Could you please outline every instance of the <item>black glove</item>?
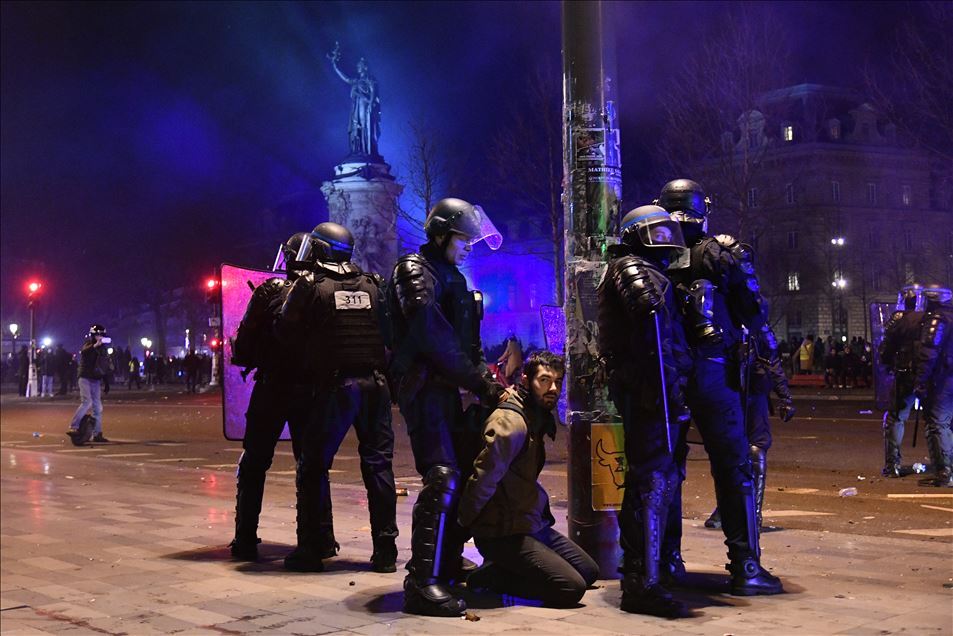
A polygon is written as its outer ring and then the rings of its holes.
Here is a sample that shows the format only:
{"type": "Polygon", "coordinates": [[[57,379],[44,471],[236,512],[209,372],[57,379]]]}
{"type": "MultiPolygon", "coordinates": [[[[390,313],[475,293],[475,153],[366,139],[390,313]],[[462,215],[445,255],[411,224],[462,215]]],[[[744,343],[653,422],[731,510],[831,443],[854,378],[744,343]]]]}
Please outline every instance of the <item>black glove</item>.
{"type": "Polygon", "coordinates": [[[491,409],[495,409],[498,405],[503,392],[503,387],[495,382],[487,381],[477,394],[478,397],[482,406],[491,409]]]}
{"type": "Polygon", "coordinates": [[[789,396],[779,398],[778,405],[778,414],[783,422],[789,422],[794,417],[796,410],[793,404],[793,399],[789,396]]]}

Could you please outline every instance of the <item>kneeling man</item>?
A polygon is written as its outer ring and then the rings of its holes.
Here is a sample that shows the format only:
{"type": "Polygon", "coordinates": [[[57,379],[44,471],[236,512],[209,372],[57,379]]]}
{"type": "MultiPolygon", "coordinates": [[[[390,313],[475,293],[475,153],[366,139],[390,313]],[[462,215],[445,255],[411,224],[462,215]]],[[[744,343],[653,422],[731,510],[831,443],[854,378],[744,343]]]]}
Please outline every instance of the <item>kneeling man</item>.
{"type": "Polygon", "coordinates": [[[545,462],[544,435],[555,438],[555,420],[552,412],[560,395],[565,369],[564,358],[546,351],[533,353],[525,363],[520,383],[506,390],[499,405],[486,420],[483,432],[485,446],[475,461],[473,474],[467,482],[459,506],[459,523],[472,531],[477,547],[484,558],[484,565],[469,576],[467,585],[470,590],[486,590],[539,601],[552,607],[575,606],[598,575],[598,566],[581,548],[555,530],[547,494],[537,480],[545,462]]]}

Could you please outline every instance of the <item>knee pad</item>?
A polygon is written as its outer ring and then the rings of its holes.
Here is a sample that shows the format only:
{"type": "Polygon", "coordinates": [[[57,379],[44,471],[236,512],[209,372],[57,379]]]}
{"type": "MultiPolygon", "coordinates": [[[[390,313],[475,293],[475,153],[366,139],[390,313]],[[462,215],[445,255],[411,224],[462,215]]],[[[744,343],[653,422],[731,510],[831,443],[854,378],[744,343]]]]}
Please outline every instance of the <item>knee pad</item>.
{"type": "Polygon", "coordinates": [[[460,472],[452,467],[444,465],[434,465],[427,473],[424,478],[424,487],[419,496],[419,500],[430,503],[437,509],[443,511],[450,509],[459,489],[460,483],[460,472]]]}

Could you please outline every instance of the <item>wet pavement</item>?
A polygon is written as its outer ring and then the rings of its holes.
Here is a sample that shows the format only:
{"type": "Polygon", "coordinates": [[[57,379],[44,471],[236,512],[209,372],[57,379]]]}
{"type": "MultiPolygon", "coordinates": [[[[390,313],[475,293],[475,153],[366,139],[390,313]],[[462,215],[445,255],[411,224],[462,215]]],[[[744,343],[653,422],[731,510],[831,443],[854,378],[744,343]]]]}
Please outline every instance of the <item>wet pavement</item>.
{"type": "MultiPolygon", "coordinates": [[[[599,581],[577,608],[562,610],[510,604],[512,599],[470,596],[475,621],[408,616],[400,613],[402,570],[395,574],[373,574],[368,563],[371,550],[366,504],[350,439],[342,449],[334,476],[335,525],[342,552],[319,574],[288,573],[280,563],[294,542],[294,492],[289,449],[283,446],[266,489],[261,531],[263,559],[253,564],[231,562],[225,545],[232,535],[236,444],[222,441],[214,396],[169,395],[121,395],[106,403],[106,434],[118,443],[73,449],[61,434],[74,402],[28,403],[4,396],[0,412],[0,478],[3,517],[0,529],[0,631],[4,634],[230,634],[419,633],[522,632],[573,634],[833,634],[953,634],[952,492],[925,487],[917,474],[898,481],[877,480],[875,469],[861,482],[853,474],[871,462],[863,457],[876,416],[862,416],[858,402],[833,411],[827,401],[811,414],[807,395],[801,428],[777,428],[767,521],[786,530],[764,534],[764,564],[784,580],[787,593],[778,597],[738,598],[725,594],[724,550],[720,533],[701,528],[702,513],[712,504],[701,449],[694,451],[687,491],[685,553],[694,588],[680,593],[694,609],[694,617],[675,622],[620,613],[618,581],[599,581]],[[858,485],[858,497],[839,498],[834,487],[858,485]]],[[[411,494],[398,500],[400,569],[409,555],[410,510],[419,485],[410,466],[403,432],[399,430],[397,476],[411,494]]],[[[545,478],[554,495],[559,528],[564,532],[564,455],[555,450],[545,478]]],[[[469,545],[467,555],[479,562],[479,554],[469,545]]]]}

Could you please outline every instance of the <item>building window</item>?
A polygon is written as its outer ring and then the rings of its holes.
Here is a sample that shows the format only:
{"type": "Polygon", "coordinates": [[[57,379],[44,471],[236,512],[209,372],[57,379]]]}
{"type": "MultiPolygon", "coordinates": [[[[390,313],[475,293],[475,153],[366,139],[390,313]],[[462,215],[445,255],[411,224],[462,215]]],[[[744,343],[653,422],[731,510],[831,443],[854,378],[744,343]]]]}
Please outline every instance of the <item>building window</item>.
{"type": "Polygon", "coordinates": [[[802,312],[799,310],[795,310],[789,314],[788,323],[789,321],[789,326],[798,327],[802,326],[802,312]]]}
{"type": "Polygon", "coordinates": [[[871,248],[880,248],[880,234],[879,230],[873,229],[868,232],[868,246],[871,248]]]}
{"type": "Polygon", "coordinates": [[[757,188],[749,188],[747,195],[747,199],[748,207],[751,208],[757,207],[757,188]]]}
{"type": "Polygon", "coordinates": [[[800,291],[799,278],[799,272],[788,272],[788,278],[787,287],[788,291],[800,291]]]}
{"type": "Polygon", "coordinates": [[[904,207],[910,207],[912,204],[912,186],[908,185],[901,185],[901,202],[904,207]]]}
{"type": "Polygon", "coordinates": [[[878,291],[882,289],[882,276],[881,272],[877,271],[872,271],[870,275],[870,285],[873,290],[878,291]]]}
{"type": "Polygon", "coordinates": [[[913,249],[913,235],[911,230],[907,229],[904,232],[904,243],[905,249],[909,251],[913,249]]]}
{"type": "Polygon", "coordinates": [[[798,249],[798,240],[799,236],[797,231],[788,231],[788,237],[787,241],[788,249],[798,249]]]}
{"type": "Polygon", "coordinates": [[[867,190],[867,201],[868,205],[877,205],[877,183],[868,182],[866,190],[867,190]]]}
{"type": "Polygon", "coordinates": [[[793,183],[788,183],[785,187],[785,198],[787,204],[795,204],[795,191],[793,183]]]}
{"type": "Polygon", "coordinates": [[[785,142],[792,142],[794,138],[794,130],[792,125],[783,125],[782,132],[783,138],[785,142]]]}
{"type": "Polygon", "coordinates": [[[839,181],[831,180],[831,191],[832,201],[835,203],[839,203],[841,199],[840,189],[840,185],[839,181]]]}

